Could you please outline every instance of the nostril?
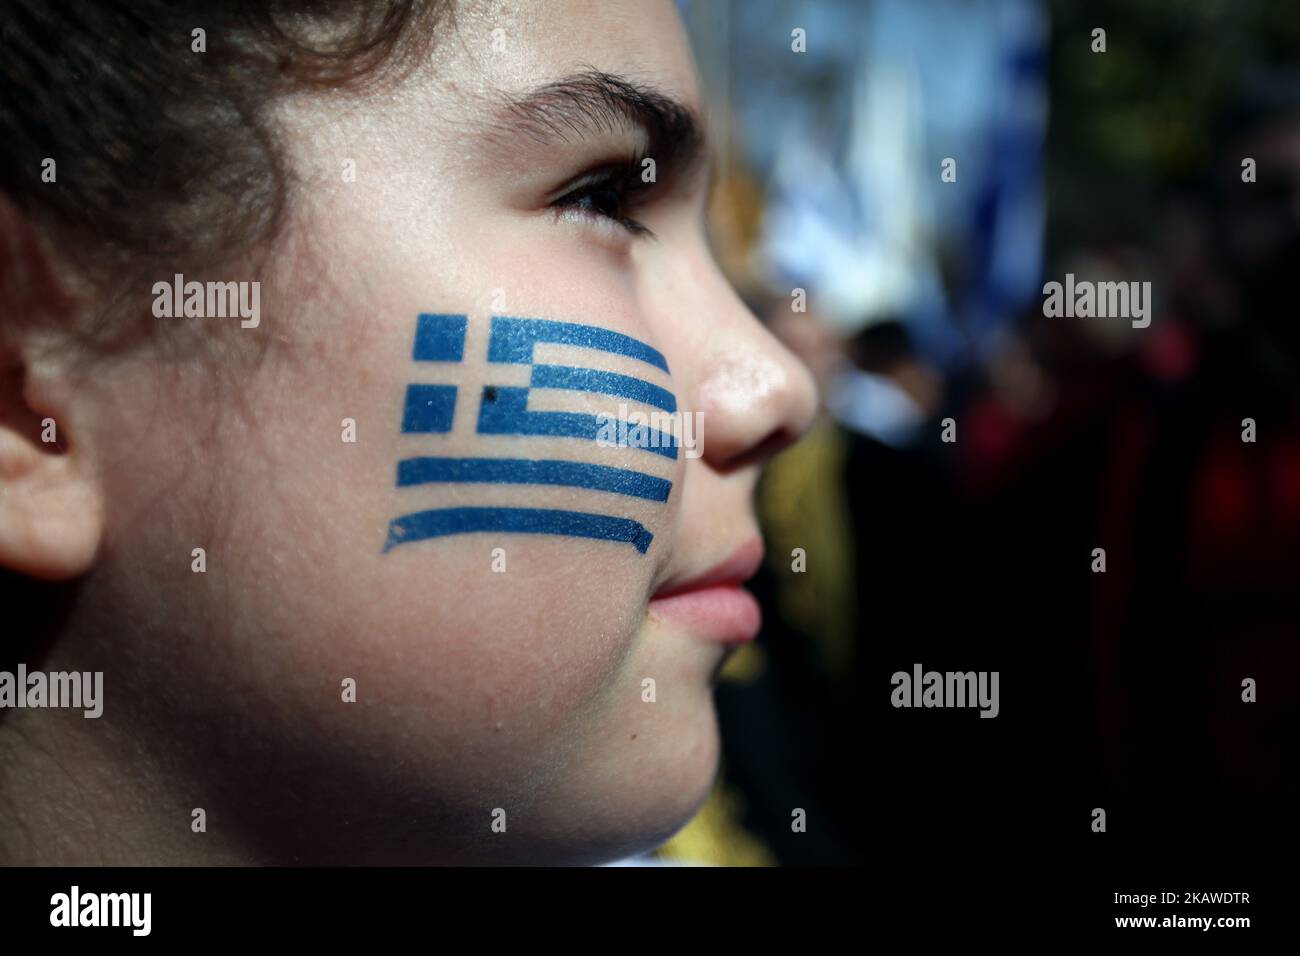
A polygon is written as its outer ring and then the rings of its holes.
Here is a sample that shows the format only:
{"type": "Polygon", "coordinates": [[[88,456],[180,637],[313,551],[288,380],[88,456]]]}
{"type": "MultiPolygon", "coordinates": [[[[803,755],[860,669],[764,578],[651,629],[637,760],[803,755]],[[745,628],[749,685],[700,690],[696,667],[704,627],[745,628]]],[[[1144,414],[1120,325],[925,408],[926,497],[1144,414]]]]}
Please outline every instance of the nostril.
{"type": "Polygon", "coordinates": [[[748,446],[725,460],[715,463],[715,468],[722,473],[740,470],[755,465],[760,465],[797,441],[802,436],[802,430],[796,430],[782,426],[775,429],[758,442],[748,446]]]}

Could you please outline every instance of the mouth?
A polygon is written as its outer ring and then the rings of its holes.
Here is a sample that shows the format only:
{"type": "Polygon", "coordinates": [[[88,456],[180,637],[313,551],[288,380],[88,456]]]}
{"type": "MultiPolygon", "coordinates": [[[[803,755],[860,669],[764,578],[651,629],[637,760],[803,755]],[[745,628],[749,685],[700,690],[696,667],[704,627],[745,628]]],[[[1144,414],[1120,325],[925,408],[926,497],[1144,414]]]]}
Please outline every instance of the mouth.
{"type": "Polygon", "coordinates": [[[763,558],[763,542],[756,537],[745,542],[727,558],[704,572],[679,581],[669,581],[652,596],[648,610],[657,617],[672,622],[693,636],[711,643],[738,645],[754,640],[761,626],[761,613],[757,600],[742,585],[758,570],[763,558]]]}

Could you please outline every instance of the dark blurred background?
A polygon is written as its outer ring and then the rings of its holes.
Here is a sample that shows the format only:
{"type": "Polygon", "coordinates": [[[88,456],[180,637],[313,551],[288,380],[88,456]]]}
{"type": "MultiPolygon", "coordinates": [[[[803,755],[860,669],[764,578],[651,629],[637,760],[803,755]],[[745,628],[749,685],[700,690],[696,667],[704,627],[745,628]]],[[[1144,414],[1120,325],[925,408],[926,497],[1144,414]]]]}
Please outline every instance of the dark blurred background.
{"type": "Polygon", "coordinates": [[[675,860],[747,866],[879,862],[958,869],[977,879],[992,863],[1096,867],[1151,859],[1238,862],[1294,849],[1300,773],[1300,334],[1293,291],[1300,274],[1300,9],[1294,3],[1126,0],[1052,4],[1006,0],[681,0],[711,104],[719,161],[712,216],[718,257],[754,310],[815,369],[825,408],[815,432],[773,463],[759,492],[769,560],[755,586],[767,615],[763,635],[730,662],[718,692],[726,755],[716,794],[697,819],[659,853],[675,860]],[[1000,713],[891,707],[892,673],[925,670],[1000,671],[1000,713]],[[1043,284],[1076,280],[1151,282],[1150,319],[1046,317],[1043,284]],[[1106,809],[1106,833],[1093,833],[1093,808],[1106,809]],[[1242,701],[1244,679],[1257,681],[1257,701],[1242,701]],[[806,832],[791,829],[795,808],[806,811],[806,832]],[[795,548],[806,554],[806,571],[791,570],[795,548]],[[1105,549],[1105,573],[1094,572],[1095,548],[1105,549]]]}

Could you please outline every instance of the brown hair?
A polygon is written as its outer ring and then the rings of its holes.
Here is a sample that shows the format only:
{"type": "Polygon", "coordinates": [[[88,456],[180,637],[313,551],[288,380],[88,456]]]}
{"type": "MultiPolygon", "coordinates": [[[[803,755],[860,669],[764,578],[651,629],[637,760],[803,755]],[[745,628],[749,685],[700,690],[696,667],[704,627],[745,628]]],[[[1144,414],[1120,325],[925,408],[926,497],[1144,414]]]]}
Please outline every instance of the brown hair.
{"type": "MultiPolygon", "coordinates": [[[[147,278],[170,278],[169,270],[202,271],[268,244],[283,221],[290,195],[288,177],[262,113],[275,97],[307,88],[351,93],[401,77],[429,47],[439,13],[450,8],[447,0],[305,0],[174,2],[163,0],[5,0],[0,7],[0,362],[6,329],[37,320],[69,301],[63,275],[65,261],[81,289],[88,286],[96,296],[82,326],[58,328],[104,349],[136,341],[142,323],[117,320],[151,288],[147,278]],[[56,160],[56,181],[42,180],[44,158],[56,160]],[[195,29],[203,29],[206,52],[196,51],[195,29]],[[50,251],[58,251],[59,275],[52,265],[50,251]]],[[[39,582],[0,568],[0,600],[14,632],[0,643],[0,670],[41,660],[82,582],[39,582]]]]}
{"type": "Polygon", "coordinates": [[[369,3],[341,0],[168,2],[164,0],[6,0],[0,13],[0,201],[11,205],[0,217],[0,289],[12,310],[14,289],[32,292],[42,278],[20,274],[34,262],[28,225],[67,256],[97,288],[110,292],[150,261],[154,268],[198,269],[263,246],[282,224],[288,199],[287,175],[263,116],[265,104],[284,94],[310,88],[352,91],[400,74],[424,52],[443,3],[436,0],[386,0],[369,3]],[[56,182],[42,180],[46,157],[56,161],[56,182]]]}

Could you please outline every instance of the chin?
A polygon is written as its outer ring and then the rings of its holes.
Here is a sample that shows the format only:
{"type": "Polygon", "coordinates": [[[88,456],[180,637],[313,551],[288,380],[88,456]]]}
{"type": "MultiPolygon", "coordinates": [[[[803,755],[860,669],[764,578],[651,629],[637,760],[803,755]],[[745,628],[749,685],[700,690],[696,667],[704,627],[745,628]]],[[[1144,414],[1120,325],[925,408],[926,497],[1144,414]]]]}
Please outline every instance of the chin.
{"type": "Polygon", "coordinates": [[[690,822],[710,796],[718,773],[721,749],[716,714],[710,696],[705,705],[706,713],[693,712],[693,722],[689,733],[682,733],[657,752],[652,759],[647,759],[631,773],[611,782],[607,795],[592,793],[589,798],[594,803],[604,801],[601,814],[591,821],[592,844],[581,855],[585,864],[604,863],[652,851],[664,843],[690,822]]]}

